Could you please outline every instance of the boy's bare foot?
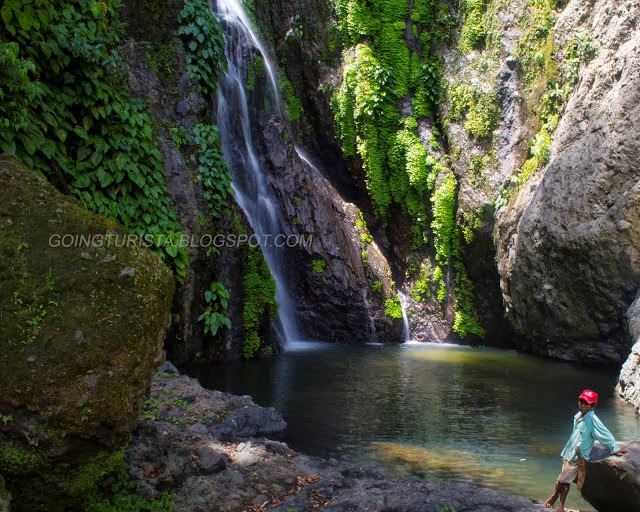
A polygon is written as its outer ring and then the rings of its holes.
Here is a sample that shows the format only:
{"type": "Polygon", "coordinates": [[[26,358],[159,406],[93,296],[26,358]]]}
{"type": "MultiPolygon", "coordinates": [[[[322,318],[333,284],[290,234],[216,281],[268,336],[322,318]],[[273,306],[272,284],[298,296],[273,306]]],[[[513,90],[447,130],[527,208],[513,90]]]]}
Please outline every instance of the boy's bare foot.
{"type": "Polygon", "coordinates": [[[557,497],[555,496],[556,495],[552,496],[544,502],[544,508],[551,508],[554,504],[555,502],[557,497]]]}

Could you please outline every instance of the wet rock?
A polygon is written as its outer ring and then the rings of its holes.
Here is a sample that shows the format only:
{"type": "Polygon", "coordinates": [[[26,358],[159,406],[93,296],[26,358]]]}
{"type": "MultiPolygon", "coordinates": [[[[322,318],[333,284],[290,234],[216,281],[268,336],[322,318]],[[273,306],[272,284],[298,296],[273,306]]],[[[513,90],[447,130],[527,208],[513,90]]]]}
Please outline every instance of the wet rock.
{"type": "Polygon", "coordinates": [[[196,452],[198,457],[197,464],[200,474],[212,474],[226,469],[227,465],[224,456],[218,453],[212,448],[208,446],[202,446],[196,452]]]}
{"type": "Polygon", "coordinates": [[[630,452],[620,457],[611,455],[608,450],[597,442],[591,454],[591,458],[586,467],[586,476],[582,492],[583,497],[600,512],[640,512],[640,442],[637,441],[629,444],[619,443],[620,448],[627,448],[630,452]]]}

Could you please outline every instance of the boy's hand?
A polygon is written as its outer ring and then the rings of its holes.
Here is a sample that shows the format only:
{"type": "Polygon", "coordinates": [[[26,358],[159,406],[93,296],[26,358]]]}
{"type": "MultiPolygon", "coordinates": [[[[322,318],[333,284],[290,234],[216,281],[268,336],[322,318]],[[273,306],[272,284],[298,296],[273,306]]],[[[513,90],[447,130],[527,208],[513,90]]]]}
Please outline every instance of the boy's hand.
{"type": "Polygon", "coordinates": [[[629,450],[627,449],[621,449],[616,452],[615,451],[613,455],[617,456],[621,456],[629,452],[629,450]]]}

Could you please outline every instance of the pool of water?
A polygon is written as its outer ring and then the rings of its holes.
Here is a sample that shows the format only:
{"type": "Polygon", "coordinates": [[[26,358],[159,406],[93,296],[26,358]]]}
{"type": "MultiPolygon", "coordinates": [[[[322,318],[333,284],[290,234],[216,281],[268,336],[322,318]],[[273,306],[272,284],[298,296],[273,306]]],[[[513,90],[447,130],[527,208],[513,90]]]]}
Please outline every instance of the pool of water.
{"type": "MultiPolygon", "coordinates": [[[[187,370],[206,387],[234,393],[251,395],[258,404],[277,408],[289,424],[282,440],[303,453],[386,467],[394,474],[418,476],[429,480],[452,479],[523,495],[536,500],[545,500],[552,490],[561,466],[560,452],[571,431],[573,415],[577,412],[577,397],[584,388],[594,389],[601,395],[596,413],[619,441],[640,439],[640,420],[632,408],[612,395],[617,375],[562,363],[542,360],[510,351],[423,343],[354,346],[295,341],[277,358],[220,365],[194,365],[187,370]]],[[[593,510],[579,495],[573,487],[566,505],[584,510],[593,510]]]]}

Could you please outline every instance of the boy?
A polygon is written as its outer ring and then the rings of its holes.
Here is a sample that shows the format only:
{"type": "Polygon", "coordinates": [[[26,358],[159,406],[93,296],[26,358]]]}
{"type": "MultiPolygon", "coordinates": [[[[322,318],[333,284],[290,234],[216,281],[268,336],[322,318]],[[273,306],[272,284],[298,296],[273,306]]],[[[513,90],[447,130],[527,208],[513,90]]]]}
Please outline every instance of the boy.
{"type": "Polygon", "coordinates": [[[570,483],[578,479],[579,459],[588,460],[595,440],[597,440],[611,451],[615,456],[620,456],[629,451],[619,449],[613,436],[593,411],[597,405],[598,395],[593,391],[585,389],[579,397],[579,411],[574,417],[573,431],[561,454],[563,458],[563,465],[562,470],[557,480],[554,493],[544,503],[545,508],[551,508],[559,496],[560,504],[557,512],[564,512],[564,504],[570,488],[570,483]]]}

